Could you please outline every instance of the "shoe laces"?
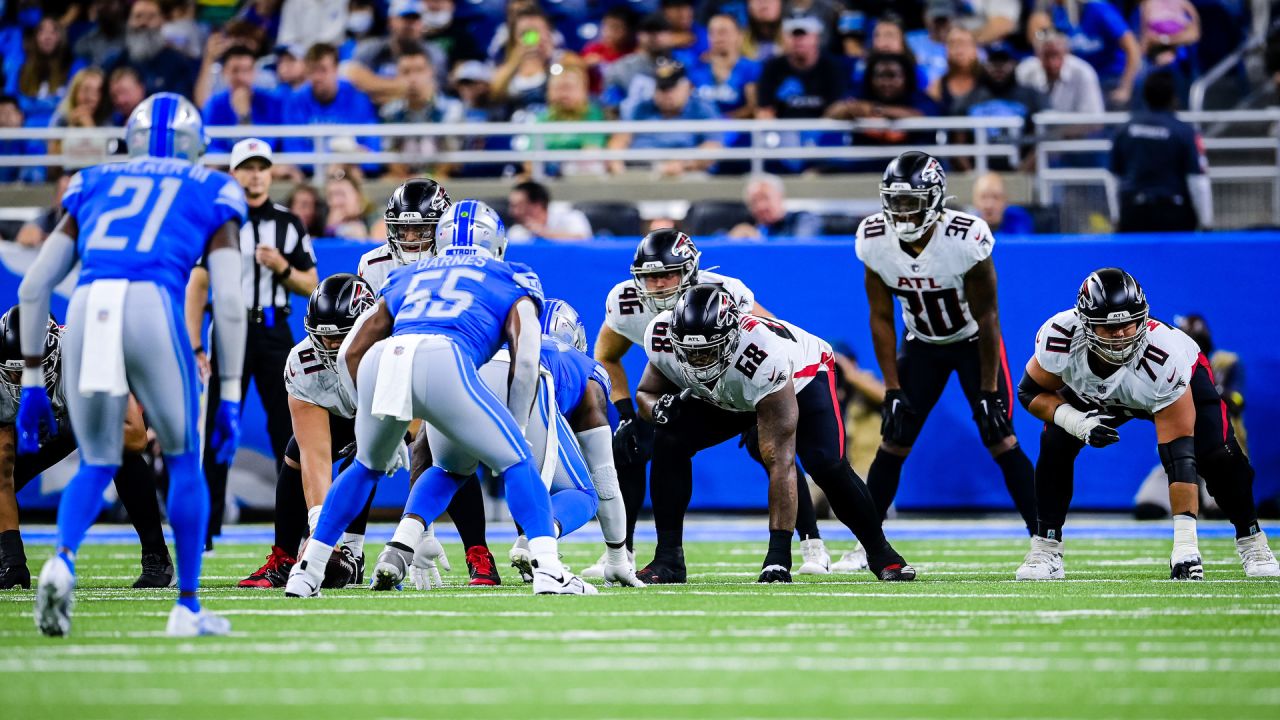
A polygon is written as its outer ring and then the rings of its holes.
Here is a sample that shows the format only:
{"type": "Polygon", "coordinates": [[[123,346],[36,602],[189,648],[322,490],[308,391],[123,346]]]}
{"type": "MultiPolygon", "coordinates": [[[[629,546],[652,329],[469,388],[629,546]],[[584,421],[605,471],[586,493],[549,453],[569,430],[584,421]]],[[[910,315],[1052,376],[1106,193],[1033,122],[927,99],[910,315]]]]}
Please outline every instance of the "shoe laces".
{"type": "Polygon", "coordinates": [[[294,563],[294,558],[285,551],[277,546],[273,546],[271,554],[267,556],[266,561],[256,574],[263,574],[268,571],[275,570],[277,571],[285,569],[285,567],[294,563]]]}
{"type": "Polygon", "coordinates": [[[1049,550],[1042,548],[1034,548],[1027,553],[1024,562],[1027,565],[1048,565],[1053,563],[1056,558],[1056,554],[1049,550]]]}
{"type": "Polygon", "coordinates": [[[488,576],[494,574],[494,562],[491,554],[487,549],[482,546],[477,545],[468,549],[466,556],[466,560],[471,570],[473,576],[480,575],[488,576]]]}
{"type": "Polygon", "coordinates": [[[1267,544],[1254,542],[1241,549],[1241,556],[1243,561],[1247,563],[1262,564],[1275,563],[1276,559],[1273,553],[1267,544]]]}

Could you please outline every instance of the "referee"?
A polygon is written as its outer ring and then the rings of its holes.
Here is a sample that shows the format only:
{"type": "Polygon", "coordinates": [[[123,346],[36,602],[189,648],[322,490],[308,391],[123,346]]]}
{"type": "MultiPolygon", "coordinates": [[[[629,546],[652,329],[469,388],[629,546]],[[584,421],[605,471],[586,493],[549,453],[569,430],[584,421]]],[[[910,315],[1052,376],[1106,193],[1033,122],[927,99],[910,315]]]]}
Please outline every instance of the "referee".
{"type": "MultiPolygon", "coordinates": [[[[289,324],[291,294],[308,296],[318,284],[316,262],[310,239],[300,219],[270,199],[272,152],[269,143],[253,138],[240,141],[231,150],[231,172],[244,191],[249,209],[248,222],[239,230],[243,265],[242,290],[249,322],[242,382],[242,398],[252,377],[266,414],[269,439],[278,467],[293,431],[283,377],[287,357],[295,342],[289,324]]],[[[202,328],[208,293],[208,275],[204,268],[197,268],[187,289],[187,322],[198,364],[204,377],[216,376],[217,367],[209,359],[217,356],[203,346],[202,328]]],[[[211,492],[210,538],[220,533],[225,502],[228,466],[217,465],[212,448],[205,448],[204,465],[211,492]]],[[[218,383],[210,383],[208,395],[206,439],[210,434],[219,400],[218,383]]]]}

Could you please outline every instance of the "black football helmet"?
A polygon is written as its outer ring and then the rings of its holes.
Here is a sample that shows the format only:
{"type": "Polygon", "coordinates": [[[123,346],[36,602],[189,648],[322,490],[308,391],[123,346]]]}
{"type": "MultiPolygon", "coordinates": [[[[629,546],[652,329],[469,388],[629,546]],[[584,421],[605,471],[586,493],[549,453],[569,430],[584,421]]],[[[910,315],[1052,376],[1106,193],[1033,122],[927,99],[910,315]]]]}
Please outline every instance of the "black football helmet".
{"type": "Polygon", "coordinates": [[[1116,365],[1124,365],[1142,350],[1147,340],[1149,308],[1143,289],[1130,274],[1119,268],[1110,267],[1097,270],[1087,277],[1081,286],[1077,297],[1076,310],[1081,322],[1086,340],[1094,353],[1103,360],[1116,365]],[[1135,332],[1124,337],[1100,336],[1098,328],[1126,326],[1136,324],[1135,332]]]}
{"type": "Polygon", "coordinates": [[[740,313],[732,297],[721,286],[713,284],[698,284],[690,288],[679,297],[672,312],[671,333],[675,356],[686,376],[691,381],[708,387],[729,370],[740,339],[740,313]]]}
{"type": "MultiPolygon", "coordinates": [[[[19,400],[22,386],[21,379],[25,364],[21,346],[19,323],[19,306],[15,305],[0,317],[0,383],[13,400],[19,400]]],[[[45,385],[48,392],[53,393],[59,380],[61,365],[61,329],[51,315],[48,320],[48,329],[42,363],[45,385]]]]}
{"type": "Polygon", "coordinates": [[[324,279],[311,294],[304,320],[304,327],[322,364],[331,370],[335,368],[339,347],[361,314],[375,303],[375,295],[369,283],[359,276],[348,273],[338,273],[324,279]]]}
{"type": "Polygon", "coordinates": [[[631,267],[633,282],[643,302],[654,312],[671,309],[681,294],[696,283],[700,254],[690,236],[675,229],[665,228],[651,232],[644,237],[637,248],[631,267]],[[658,290],[649,290],[645,276],[678,272],[680,276],[678,285],[658,290]]]}
{"type": "Polygon", "coordinates": [[[908,151],[895,158],[885,169],[880,186],[880,193],[885,219],[899,239],[908,242],[916,242],[941,218],[946,198],[946,180],[944,168],[937,159],[925,153],[917,151],[908,151]]]}
{"type": "Polygon", "coordinates": [[[452,203],[442,184],[430,179],[416,178],[403,183],[392,194],[388,200],[384,217],[388,245],[393,256],[403,265],[431,256],[435,249],[435,234],[437,223],[452,203]]]}

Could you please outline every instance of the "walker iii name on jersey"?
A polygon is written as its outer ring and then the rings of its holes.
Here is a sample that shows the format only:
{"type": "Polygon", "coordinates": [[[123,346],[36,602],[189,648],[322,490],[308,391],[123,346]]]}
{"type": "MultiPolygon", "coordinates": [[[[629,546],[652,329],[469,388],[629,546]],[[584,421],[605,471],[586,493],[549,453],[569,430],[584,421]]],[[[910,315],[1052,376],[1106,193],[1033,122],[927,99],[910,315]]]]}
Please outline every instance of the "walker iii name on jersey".
{"type": "Polygon", "coordinates": [[[948,344],[971,338],[979,329],[969,309],[965,292],[965,273],[992,255],[994,240],[990,227],[980,218],[964,212],[944,210],[927,245],[917,257],[904,248],[881,213],[866,218],[859,226],[856,237],[856,255],[870,270],[878,275],[900,302],[904,322],[911,336],[929,343],[948,344]]]}
{"type": "Polygon", "coordinates": [[[1088,406],[1104,409],[1115,414],[1134,417],[1149,417],[1176,401],[1187,390],[1195,367],[1202,359],[1198,345],[1182,331],[1157,320],[1147,319],[1148,332],[1144,347],[1128,362],[1107,378],[1098,377],[1089,366],[1089,348],[1077,313],[1073,308],[1053,316],[1041,327],[1036,337],[1035,358],[1044,370],[1060,377],[1074,395],[1088,406]]]}
{"type": "MultiPolygon", "coordinates": [[[[642,300],[633,280],[626,280],[615,285],[610,291],[606,300],[606,314],[605,325],[634,344],[643,344],[647,327],[657,314],[642,300]]],[[[755,304],[753,292],[740,280],[713,272],[699,271],[694,284],[719,284],[734,300],[740,312],[746,314],[751,312],[755,304]]]]}

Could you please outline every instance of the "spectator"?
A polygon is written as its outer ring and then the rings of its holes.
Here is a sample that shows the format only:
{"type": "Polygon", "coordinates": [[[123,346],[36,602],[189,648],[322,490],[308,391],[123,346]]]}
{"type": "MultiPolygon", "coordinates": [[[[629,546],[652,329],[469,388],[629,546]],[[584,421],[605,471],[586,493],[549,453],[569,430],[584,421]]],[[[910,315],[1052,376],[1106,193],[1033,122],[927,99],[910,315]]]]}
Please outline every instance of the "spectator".
{"type": "Polygon", "coordinates": [[[161,29],[161,33],[167,45],[194,61],[200,59],[207,36],[207,28],[196,22],[196,3],[192,0],[167,0],[163,9],[166,19],[161,29]]]}
{"type": "Polygon", "coordinates": [[[17,94],[23,105],[24,113],[34,122],[42,124],[48,121],[65,92],[72,73],[72,56],[63,30],[53,19],[42,19],[24,45],[25,57],[18,71],[16,86],[8,89],[11,94],[17,94]]]}
{"type": "Polygon", "coordinates": [[[744,188],[744,201],[752,218],[753,223],[741,223],[730,230],[729,235],[734,238],[762,240],[779,237],[796,238],[812,238],[821,235],[821,221],[819,217],[806,211],[787,211],[785,205],[785,187],[778,175],[760,174],[749,178],[744,188]]]}
{"type": "Polygon", "coordinates": [[[1031,215],[1025,208],[1008,204],[1004,182],[1001,176],[995,173],[986,173],[975,181],[973,189],[973,205],[978,215],[986,221],[992,231],[1007,234],[1030,234],[1034,232],[1034,223],[1031,215]]]}
{"type": "Polygon", "coordinates": [[[73,174],[68,172],[61,174],[56,183],[53,201],[50,207],[44,209],[35,220],[23,224],[13,240],[19,245],[26,247],[36,248],[40,247],[52,232],[61,218],[62,212],[61,202],[66,189],[73,174]]]}
{"type": "Polygon", "coordinates": [[[1142,53],[1137,40],[1119,11],[1105,0],[1053,0],[1048,12],[1040,11],[1032,14],[1027,23],[1028,40],[1033,44],[1038,35],[1051,28],[1055,28],[1069,38],[1073,52],[1092,66],[1097,73],[1110,108],[1121,109],[1127,107],[1132,97],[1135,79],[1142,64],[1142,53]]]}
{"type": "Polygon", "coordinates": [[[349,239],[368,240],[372,238],[370,230],[371,224],[377,220],[375,209],[363,192],[363,184],[357,171],[352,168],[338,167],[330,171],[325,184],[325,200],[328,210],[324,235],[349,239]]]}
{"type": "Polygon", "coordinates": [[[1139,6],[1141,34],[1141,43],[1144,54],[1156,47],[1182,47],[1194,44],[1200,39],[1200,18],[1195,6],[1188,0],[1143,0],[1139,6]]]}
{"type": "MultiPolygon", "coordinates": [[[[505,12],[505,20],[497,28],[491,37],[487,51],[487,59],[496,64],[502,64],[513,52],[517,51],[520,45],[520,33],[511,33],[510,28],[514,27],[519,15],[531,12],[541,13],[542,11],[537,0],[507,0],[505,12]]],[[[564,46],[564,36],[557,30],[553,30],[553,44],[557,47],[564,46]]]]}
{"type": "Polygon", "coordinates": [[[722,117],[750,119],[754,117],[757,106],[757,88],[762,68],[760,63],[743,56],[742,51],[744,39],[741,29],[733,15],[718,14],[712,16],[708,24],[709,49],[688,68],[688,74],[699,98],[715,105],[722,117]]]}
{"type": "Polygon", "coordinates": [[[636,46],[636,23],[635,14],[626,6],[614,6],[605,13],[602,19],[598,38],[586,44],[582,50],[583,60],[592,66],[607,66],[634,51],[636,46]]]}
{"type": "MultiPolygon", "coordinates": [[[[898,15],[891,14],[880,17],[875,23],[872,36],[871,53],[904,55],[908,57],[916,74],[918,87],[927,88],[930,84],[929,78],[920,67],[916,57],[907,41],[903,21],[898,15]]],[[[865,62],[854,67],[854,74],[851,78],[851,86],[855,88],[861,87],[864,83],[865,62]]]]}
{"type": "Polygon", "coordinates": [[[670,28],[671,43],[670,48],[674,58],[686,65],[691,63],[706,50],[708,44],[705,29],[695,25],[694,0],[661,0],[661,13],[670,28]]]}
{"type": "MultiPolygon", "coordinates": [[[[195,83],[193,101],[201,108],[214,94],[228,89],[226,79],[222,74],[221,59],[231,47],[242,47],[248,49],[256,59],[262,53],[265,46],[264,33],[260,28],[244,21],[232,21],[220,30],[211,33],[206,41],[195,83]]],[[[269,55],[261,64],[255,63],[254,85],[266,89],[275,89],[279,85],[274,70],[265,65],[279,59],[269,55]]]]}
{"type": "Polygon", "coordinates": [[[132,112],[146,97],[146,90],[138,73],[133,67],[124,66],[115,69],[108,77],[108,89],[112,110],[111,125],[118,127],[124,127],[132,112]]]}
{"type": "Polygon", "coordinates": [[[764,62],[778,55],[781,35],[784,31],[782,26],[783,6],[782,0],[747,0],[747,26],[745,54],[758,61],[764,62]]]}
{"type": "MultiPolygon", "coordinates": [[[[652,98],[637,105],[633,112],[623,117],[627,120],[657,120],[661,119],[702,120],[718,119],[718,113],[711,105],[693,96],[693,88],[680,62],[668,61],[659,65],[656,71],[656,87],[652,98]]],[[[609,149],[639,148],[676,150],[717,148],[723,146],[723,139],[719,133],[699,132],[695,133],[643,133],[636,135],[621,133],[613,135],[608,144],[609,149]]],[[[713,163],[709,160],[670,159],[657,163],[655,169],[664,177],[678,176],[688,171],[705,170],[713,163]]],[[[610,171],[618,174],[625,167],[623,161],[610,161],[610,171]]]]}
{"type": "Polygon", "coordinates": [[[802,16],[788,19],[782,26],[784,37],[784,54],[764,62],[759,83],[759,107],[755,117],[762,119],[818,118],[823,116],[829,107],[847,95],[848,86],[845,74],[836,60],[822,50],[820,44],[822,29],[815,17],[802,16]]]}
{"type": "Polygon", "coordinates": [[[306,184],[297,184],[287,197],[286,204],[290,212],[297,216],[309,235],[314,238],[325,236],[327,214],[327,209],[320,193],[314,186],[306,184]]]}
{"type": "Polygon", "coordinates": [[[509,215],[514,222],[507,230],[508,239],[514,243],[525,243],[537,240],[562,241],[579,241],[592,239],[594,233],[584,213],[570,207],[565,207],[553,210],[551,206],[551,197],[546,187],[534,181],[525,181],[516,185],[509,194],[509,215]]]}
{"type": "Polygon", "coordinates": [[[849,77],[853,77],[854,67],[862,65],[867,53],[865,26],[866,21],[863,13],[855,11],[848,11],[841,13],[837,28],[841,53],[850,70],[849,77]]]}
{"type": "MultiPolygon", "coordinates": [[[[827,117],[839,119],[879,118],[886,119],[898,119],[937,114],[936,105],[919,89],[917,76],[911,57],[903,54],[881,54],[874,51],[867,61],[866,74],[859,98],[841,101],[832,106],[827,113],[827,117]]],[[[863,130],[856,136],[858,144],[887,145],[928,142],[922,133],[912,133],[892,128],[863,130]]]]}
{"type": "Polygon", "coordinates": [[[458,98],[463,104],[465,115],[468,121],[477,122],[484,122],[492,119],[491,101],[490,97],[493,69],[486,63],[476,60],[461,62],[452,72],[451,83],[458,98]]]}
{"type": "Polygon", "coordinates": [[[929,96],[938,104],[940,113],[944,115],[958,115],[958,108],[966,103],[968,98],[977,86],[982,74],[982,67],[979,59],[978,48],[973,35],[970,31],[961,27],[953,27],[947,34],[947,72],[928,89],[929,96]]]}
{"type": "Polygon", "coordinates": [[[127,0],[95,0],[91,8],[91,13],[94,22],[93,27],[88,33],[75,42],[73,49],[74,55],[80,60],[92,66],[102,67],[113,57],[124,51],[126,21],[129,14],[127,0]]]}
{"type": "MultiPolygon", "coordinates": [[[[206,126],[279,125],[283,118],[283,102],[276,93],[258,89],[253,86],[254,70],[254,57],[252,52],[243,46],[232,46],[221,59],[222,74],[229,88],[215,95],[205,104],[202,112],[206,126]]],[[[219,138],[209,141],[210,152],[230,152],[233,140],[225,138],[219,138]]],[[[268,144],[278,145],[278,141],[267,139],[268,144]]]]}
{"type": "Polygon", "coordinates": [[[342,63],[342,75],[371,99],[378,106],[392,99],[403,98],[408,90],[407,83],[399,77],[398,62],[402,48],[419,48],[424,26],[422,18],[423,8],[421,0],[393,0],[388,11],[388,37],[371,37],[361,41],[356,46],[351,59],[342,63]]]}
{"type": "Polygon", "coordinates": [[[1043,93],[1018,83],[1015,75],[1016,61],[1008,44],[1001,43],[988,48],[983,75],[974,91],[961,103],[956,106],[956,114],[974,117],[1017,117],[1023,121],[1022,128],[993,128],[986,130],[989,143],[1003,143],[1024,144],[1028,161],[1034,158],[1026,144],[1034,133],[1033,114],[1048,108],[1048,99],[1043,93]]]}
{"type": "Polygon", "coordinates": [[[508,54],[504,63],[495,70],[492,86],[492,91],[496,99],[507,104],[509,112],[537,109],[546,103],[546,86],[550,68],[554,62],[570,62],[574,55],[559,48],[548,17],[539,11],[526,11],[517,15],[513,26],[519,47],[508,54]]]}
{"type": "Polygon", "coordinates": [[[622,58],[608,66],[604,72],[605,89],[603,99],[605,106],[616,110],[623,116],[640,102],[647,100],[652,96],[654,84],[654,73],[658,59],[668,57],[671,44],[671,36],[668,22],[660,15],[650,15],[640,22],[637,37],[637,48],[635,52],[622,58]]]}
{"type": "Polygon", "coordinates": [[[1176,85],[1173,77],[1167,71],[1150,75],[1143,87],[1147,111],[1133,113],[1129,122],[1120,128],[1113,141],[1109,165],[1118,192],[1119,218],[1119,232],[1178,232],[1213,227],[1213,199],[1200,137],[1192,126],[1176,118],[1176,85]]]}
{"type": "MultiPolygon", "coordinates": [[[[601,107],[590,98],[588,77],[585,65],[577,63],[553,65],[548,83],[548,105],[536,115],[538,123],[563,122],[602,121],[606,118],[601,107]]],[[[547,150],[568,150],[601,149],[607,145],[608,137],[605,133],[565,133],[541,136],[543,147],[547,150]]],[[[604,164],[598,161],[559,162],[547,170],[553,174],[568,175],[602,174],[606,169],[604,164]]]]}
{"type": "Polygon", "coordinates": [[[300,88],[307,81],[306,51],[299,46],[280,46],[276,52],[277,59],[275,69],[276,76],[282,97],[286,97],[300,88]]]}
{"type": "MultiPolygon", "coordinates": [[[[464,121],[465,110],[461,102],[439,91],[435,71],[424,47],[416,41],[397,40],[397,81],[403,83],[406,89],[404,97],[388,102],[379,112],[383,123],[460,123],[464,121]]],[[[425,162],[414,164],[393,163],[388,166],[387,171],[391,177],[404,178],[429,172],[425,161],[440,152],[456,151],[458,147],[457,137],[424,136],[418,137],[403,136],[388,139],[390,151],[418,154],[425,162]]],[[[429,174],[440,176],[448,174],[443,168],[434,168],[429,174]]]]}
{"type": "Polygon", "coordinates": [[[306,47],[316,44],[337,46],[344,42],[347,22],[348,0],[283,0],[277,42],[284,45],[299,45],[306,47]]]}
{"type": "MultiPolygon", "coordinates": [[[[17,97],[0,95],[0,129],[20,128],[24,126],[25,118],[17,97]]],[[[25,182],[43,182],[43,169],[34,167],[14,167],[0,167],[0,183],[25,182]]],[[[43,149],[40,143],[22,139],[12,139],[8,140],[0,140],[0,156],[16,156],[42,154],[43,149]]]]}
{"type": "Polygon", "coordinates": [[[1017,65],[1016,76],[1019,83],[1047,95],[1050,109],[1060,112],[1070,112],[1094,115],[1105,112],[1104,99],[1097,74],[1089,64],[1071,53],[1069,41],[1065,36],[1055,32],[1047,32],[1037,39],[1035,56],[1023,60],[1017,65]]]}
{"type": "Polygon", "coordinates": [[[960,25],[971,31],[980,45],[986,45],[1008,39],[1017,30],[1022,11],[1022,3],[1017,0],[968,0],[960,5],[968,12],[960,19],[960,25]]]}
{"type": "MultiPolygon", "coordinates": [[[[833,30],[837,27],[841,13],[845,6],[845,2],[834,0],[791,0],[787,5],[787,9],[790,16],[804,15],[816,18],[821,24],[824,30],[824,37],[829,40],[833,37],[833,30]]],[[[835,45],[828,41],[828,45],[835,45]]]]}
{"type": "Polygon", "coordinates": [[[440,85],[446,82],[449,70],[465,60],[485,60],[483,45],[474,29],[456,18],[456,5],[454,0],[424,0],[423,31],[421,38],[428,52],[428,56],[437,72],[437,80],[440,85]]]}
{"type": "Polygon", "coordinates": [[[236,15],[236,20],[252,25],[260,29],[269,47],[276,45],[279,30],[282,0],[247,0],[236,15]]]}
{"type": "MultiPolygon", "coordinates": [[[[316,44],[307,51],[306,58],[308,81],[285,101],[283,117],[285,125],[328,124],[376,124],[378,115],[369,99],[349,82],[340,78],[338,72],[338,51],[333,45],[316,44]]],[[[324,151],[326,144],[324,138],[289,138],[282,141],[286,152],[301,152],[324,151]]],[[[374,136],[358,138],[358,142],[364,149],[377,152],[381,149],[381,138],[374,136]]],[[[285,169],[284,174],[296,176],[294,169],[285,169]]],[[[379,169],[376,165],[369,168],[370,173],[379,169]]]]}
{"type": "Polygon", "coordinates": [[[187,97],[192,97],[196,76],[192,61],[180,52],[166,46],[161,30],[164,22],[164,16],[157,0],[135,0],[130,8],[126,30],[124,50],[106,63],[105,68],[109,73],[119,67],[130,67],[136,70],[143,83],[146,95],[162,92],[174,92],[187,97]]]}
{"type": "MultiPolygon", "coordinates": [[[[50,127],[74,128],[110,127],[111,107],[104,94],[104,75],[98,68],[89,67],[81,70],[73,77],[68,91],[63,97],[50,120],[50,127]]],[[[49,142],[49,151],[53,154],[62,154],[99,161],[103,158],[106,146],[103,140],[78,138],[73,140],[53,140],[49,142]]]]}
{"type": "Polygon", "coordinates": [[[953,26],[956,10],[954,0],[928,0],[925,12],[925,29],[905,33],[905,41],[919,68],[924,77],[921,87],[929,87],[948,71],[946,41],[948,33],[953,26]]]}
{"type": "MultiPolygon", "coordinates": [[[[374,0],[349,0],[346,19],[345,37],[344,41],[339,48],[340,60],[344,62],[352,58],[355,48],[368,40],[378,38],[386,38],[387,30],[380,21],[379,14],[375,9],[374,0]]],[[[389,8],[386,15],[391,16],[395,10],[389,8]]],[[[402,4],[397,1],[396,5],[402,4]]]]}

